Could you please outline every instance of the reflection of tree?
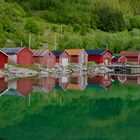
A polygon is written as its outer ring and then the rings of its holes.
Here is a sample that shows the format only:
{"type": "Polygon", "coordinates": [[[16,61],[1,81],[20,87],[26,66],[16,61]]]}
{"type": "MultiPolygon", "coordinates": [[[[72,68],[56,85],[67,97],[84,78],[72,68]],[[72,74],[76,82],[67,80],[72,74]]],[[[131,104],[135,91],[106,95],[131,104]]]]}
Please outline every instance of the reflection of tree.
{"type": "Polygon", "coordinates": [[[89,115],[92,116],[97,119],[107,119],[119,116],[120,115],[123,104],[123,100],[118,98],[112,98],[108,99],[102,99],[94,100],[92,101],[91,99],[90,103],[89,108],[90,106],[89,115]]]}
{"type": "Polygon", "coordinates": [[[129,135],[130,139],[134,138],[139,136],[139,133],[134,133],[139,131],[140,129],[138,124],[139,120],[140,100],[139,96],[135,97],[136,94],[140,87],[136,87],[130,86],[122,88],[117,84],[108,91],[107,95],[102,90],[94,89],[88,89],[84,91],[66,91],[56,90],[54,99],[54,93],[46,94],[32,93],[31,104],[28,108],[28,99],[19,100],[21,98],[11,97],[2,97],[0,104],[0,121],[1,119],[0,128],[0,134],[6,138],[4,139],[19,139],[15,133],[19,134],[21,140],[27,137],[34,139],[41,139],[39,138],[48,139],[69,139],[67,138],[76,139],[110,139],[110,135],[112,139],[118,138],[119,139],[124,138],[128,135],[127,131],[136,134],[134,135],[129,135]],[[127,96],[131,94],[126,90],[131,89],[132,93],[131,98],[127,96]],[[62,102],[60,107],[60,97],[62,102]],[[127,125],[132,126],[127,128],[127,125]],[[120,92],[116,91],[118,88],[120,92]],[[134,126],[137,125],[137,127],[134,126]]]}

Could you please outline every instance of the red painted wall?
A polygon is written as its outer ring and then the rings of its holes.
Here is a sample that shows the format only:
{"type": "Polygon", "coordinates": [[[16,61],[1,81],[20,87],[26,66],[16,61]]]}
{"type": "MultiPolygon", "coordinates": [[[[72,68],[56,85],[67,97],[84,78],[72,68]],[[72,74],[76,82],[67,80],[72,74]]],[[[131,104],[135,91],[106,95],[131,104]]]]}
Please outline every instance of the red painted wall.
{"type": "Polygon", "coordinates": [[[98,64],[105,64],[105,60],[107,59],[109,63],[110,64],[111,64],[111,60],[112,54],[109,52],[104,53],[106,54],[100,55],[89,55],[88,58],[89,63],[90,62],[94,62],[98,64]]]}
{"type": "Polygon", "coordinates": [[[34,56],[33,59],[33,63],[42,64],[43,64],[43,57],[38,56],[34,56]]]}
{"type": "Polygon", "coordinates": [[[59,57],[56,57],[56,63],[59,63],[59,57]]]}
{"type": "Polygon", "coordinates": [[[0,53],[0,69],[4,68],[6,66],[4,65],[8,63],[8,56],[7,56],[1,52],[0,53]]]}
{"type": "Polygon", "coordinates": [[[59,62],[62,63],[62,58],[68,58],[68,61],[70,61],[70,56],[64,51],[60,56],[59,62]]]}
{"type": "Polygon", "coordinates": [[[56,62],[56,59],[54,54],[50,51],[48,51],[45,58],[44,59],[46,60],[44,60],[47,65],[48,69],[49,68],[55,67],[54,66],[56,62]]]}
{"type": "Polygon", "coordinates": [[[103,62],[103,56],[101,55],[89,55],[88,58],[89,63],[90,62],[94,62],[98,64],[102,64],[103,62]]]}
{"type": "Polygon", "coordinates": [[[33,61],[33,53],[27,48],[25,48],[21,50],[17,55],[17,64],[25,66],[29,66],[32,65],[33,61]]]}
{"type": "Polygon", "coordinates": [[[134,63],[132,62],[140,64],[140,56],[138,57],[127,57],[127,62],[131,62],[134,63]]]}

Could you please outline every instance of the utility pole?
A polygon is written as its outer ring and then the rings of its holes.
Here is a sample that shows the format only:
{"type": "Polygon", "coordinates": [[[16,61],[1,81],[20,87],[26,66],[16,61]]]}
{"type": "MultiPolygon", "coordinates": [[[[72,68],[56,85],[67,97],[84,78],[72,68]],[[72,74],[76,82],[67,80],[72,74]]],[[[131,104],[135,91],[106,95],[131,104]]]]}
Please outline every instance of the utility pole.
{"type": "Polygon", "coordinates": [[[31,99],[30,94],[29,92],[29,100],[28,105],[30,108],[31,103],[31,99]]]}
{"type": "Polygon", "coordinates": [[[21,49],[23,45],[22,41],[21,40],[21,49]]]}
{"type": "Polygon", "coordinates": [[[56,32],[54,35],[54,49],[56,50],[57,49],[56,36],[56,32]]]}
{"type": "Polygon", "coordinates": [[[63,30],[63,26],[61,24],[60,29],[60,46],[62,46],[62,38],[63,30]]]}
{"type": "Polygon", "coordinates": [[[47,33],[47,38],[48,36],[47,40],[48,38],[47,44],[49,49],[49,40],[50,32],[50,28],[47,33]]]}
{"type": "Polygon", "coordinates": [[[29,49],[31,49],[31,34],[29,34],[29,49]]]}

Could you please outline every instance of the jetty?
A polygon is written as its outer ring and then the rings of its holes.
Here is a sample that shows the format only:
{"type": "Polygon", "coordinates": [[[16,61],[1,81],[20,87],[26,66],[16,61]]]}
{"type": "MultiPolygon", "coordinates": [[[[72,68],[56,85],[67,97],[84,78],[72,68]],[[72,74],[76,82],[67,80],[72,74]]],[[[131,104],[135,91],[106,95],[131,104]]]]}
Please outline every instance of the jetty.
{"type": "Polygon", "coordinates": [[[114,69],[114,71],[128,72],[133,74],[140,73],[140,65],[129,65],[125,64],[127,65],[115,64],[113,65],[109,65],[105,66],[108,67],[110,69],[114,69]]]}

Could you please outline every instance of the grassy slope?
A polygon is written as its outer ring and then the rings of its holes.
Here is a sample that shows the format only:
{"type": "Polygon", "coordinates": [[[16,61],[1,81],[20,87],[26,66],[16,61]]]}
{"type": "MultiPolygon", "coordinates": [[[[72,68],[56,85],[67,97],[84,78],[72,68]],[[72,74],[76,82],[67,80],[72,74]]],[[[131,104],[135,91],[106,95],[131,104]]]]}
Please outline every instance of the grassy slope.
{"type": "MultiPolygon", "coordinates": [[[[26,21],[29,19],[33,19],[36,22],[39,29],[43,30],[42,32],[36,35],[32,33],[32,48],[44,48],[55,49],[55,35],[56,37],[56,48],[58,49],[71,48],[82,48],[95,49],[104,48],[102,49],[108,48],[112,50],[116,53],[123,49],[127,50],[130,49],[135,50],[139,50],[140,48],[140,29],[134,29],[130,31],[125,30],[121,32],[111,33],[101,31],[97,29],[88,28],[88,32],[84,35],[83,34],[82,36],[80,32],[74,32],[73,27],[73,25],[69,25],[63,24],[63,35],[61,40],[60,31],[60,24],[49,22],[48,21],[43,19],[42,16],[43,11],[38,10],[34,11],[29,10],[28,12],[24,10],[23,9],[23,8],[16,3],[11,3],[1,2],[0,5],[0,20],[4,18],[4,23],[8,22],[6,23],[9,25],[7,25],[9,29],[3,28],[5,27],[0,26],[0,43],[2,47],[5,46],[21,46],[21,44],[25,46],[28,46],[28,36],[30,32],[27,30],[25,28],[26,21]]],[[[125,8],[122,8],[123,5],[118,5],[120,4],[116,2],[116,7],[115,6],[113,7],[113,3],[111,3],[111,0],[109,0],[105,3],[110,3],[110,6],[114,8],[120,8],[125,15],[126,17],[128,13],[129,15],[133,16],[132,7],[124,1],[125,8]]],[[[49,10],[51,12],[55,10],[49,10]]]]}

